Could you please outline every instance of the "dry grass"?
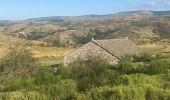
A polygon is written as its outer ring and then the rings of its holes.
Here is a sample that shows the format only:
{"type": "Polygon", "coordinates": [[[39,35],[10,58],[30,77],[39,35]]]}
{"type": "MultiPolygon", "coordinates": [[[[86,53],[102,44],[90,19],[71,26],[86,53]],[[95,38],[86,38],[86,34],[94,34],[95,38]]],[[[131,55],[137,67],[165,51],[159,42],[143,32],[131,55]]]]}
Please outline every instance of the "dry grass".
{"type": "Polygon", "coordinates": [[[33,53],[34,53],[36,57],[59,57],[63,56],[68,53],[74,50],[73,48],[65,48],[51,47],[47,47],[33,46],[35,47],[31,47],[33,51],[33,53]]]}
{"type": "MultiPolygon", "coordinates": [[[[65,48],[51,47],[46,47],[36,46],[32,46],[31,48],[36,58],[37,57],[61,57],[70,52],[74,50],[74,48],[65,48]]],[[[0,56],[1,56],[5,55],[8,51],[8,47],[4,46],[0,46],[0,56]]]]}
{"type": "MultiPolygon", "coordinates": [[[[55,64],[59,64],[63,63],[63,56],[68,53],[74,50],[74,48],[66,48],[50,47],[46,47],[36,46],[32,46],[31,48],[34,54],[34,56],[38,58],[37,66],[49,66],[55,64]]],[[[5,55],[8,51],[9,50],[7,46],[1,46],[0,44],[0,58],[4,56],[5,56],[5,55]]]]}
{"type": "Polygon", "coordinates": [[[164,43],[166,42],[162,43],[164,42],[161,42],[157,43],[148,45],[144,45],[140,46],[142,48],[146,51],[151,53],[154,54],[161,53],[168,54],[169,56],[170,52],[170,43],[164,43]]]}
{"type": "Polygon", "coordinates": [[[4,56],[6,56],[4,55],[8,52],[8,48],[3,46],[0,46],[0,58],[4,56]]]}

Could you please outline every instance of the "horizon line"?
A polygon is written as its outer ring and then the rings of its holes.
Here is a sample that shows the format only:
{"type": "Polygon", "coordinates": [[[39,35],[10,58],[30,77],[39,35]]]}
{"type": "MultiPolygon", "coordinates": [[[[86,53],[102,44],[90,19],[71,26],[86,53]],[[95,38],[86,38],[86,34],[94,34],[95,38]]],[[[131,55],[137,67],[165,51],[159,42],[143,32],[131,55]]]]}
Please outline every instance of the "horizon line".
{"type": "Polygon", "coordinates": [[[89,16],[93,16],[91,15],[98,16],[112,15],[116,14],[130,12],[140,12],[144,11],[153,12],[165,12],[170,11],[170,10],[132,10],[130,11],[124,11],[112,13],[104,14],[91,14],[77,15],[53,15],[49,16],[51,15],[47,16],[45,16],[37,17],[39,16],[35,17],[31,17],[20,19],[8,19],[10,20],[6,19],[0,19],[0,21],[21,21],[34,19],[41,18],[55,17],[76,17],[89,16]]]}

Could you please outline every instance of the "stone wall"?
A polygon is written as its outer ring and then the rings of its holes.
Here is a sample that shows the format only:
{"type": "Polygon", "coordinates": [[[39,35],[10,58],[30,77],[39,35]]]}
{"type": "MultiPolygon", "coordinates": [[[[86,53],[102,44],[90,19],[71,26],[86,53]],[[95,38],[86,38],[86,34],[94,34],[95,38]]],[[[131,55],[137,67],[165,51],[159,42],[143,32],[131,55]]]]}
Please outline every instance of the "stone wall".
{"type": "Polygon", "coordinates": [[[91,42],[87,44],[86,44],[73,52],[64,56],[64,65],[67,66],[69,66],[67,65],[77,60],[78,58],[86,60],[87,59],[89,58],[87,57],[91,57],[100,56],[107,60],[110,64],[117,64],[119,60],[114,56],[106,51],[104,49],[92,42],[91,42]]]}

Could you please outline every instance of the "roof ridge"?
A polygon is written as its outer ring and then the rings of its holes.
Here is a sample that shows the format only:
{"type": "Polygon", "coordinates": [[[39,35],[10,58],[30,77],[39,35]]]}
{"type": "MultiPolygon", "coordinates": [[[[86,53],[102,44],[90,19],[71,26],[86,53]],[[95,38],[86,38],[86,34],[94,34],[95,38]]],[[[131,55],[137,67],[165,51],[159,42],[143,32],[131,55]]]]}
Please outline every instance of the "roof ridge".
{"type": "Polygon", "coordinates": [[[95,40],[92,41],[100,41],[113,40],[131,40],[127,38],[117,38],[115,39],[107,39],[95,40]]]}
{"type": "Polygon", "coordinates": [[[93,43],[100,47],[113,56],[120,60],[120,58],[115,55],[108,50],[106,49],[102,46],[94,41],[91,42],[93,43]]]}

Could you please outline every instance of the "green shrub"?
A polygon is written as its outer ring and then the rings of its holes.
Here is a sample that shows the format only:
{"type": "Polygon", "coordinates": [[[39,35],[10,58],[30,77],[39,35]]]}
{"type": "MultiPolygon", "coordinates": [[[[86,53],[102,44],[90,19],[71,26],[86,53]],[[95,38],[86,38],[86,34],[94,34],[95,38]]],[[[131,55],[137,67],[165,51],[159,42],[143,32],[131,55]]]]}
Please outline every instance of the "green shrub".
{"type": "Polygon", "coordinates": [[[22,90],[29,90],[33,89],[35,85],[35,81],[34,78],[30,78],[30,77],[26,79],[14,79],[6,83],[6,84],[2,90],[0,91],[5,92],[13,91],[22,90]]]}
{"type": "Polygon", "coordinates": [[[55,83],[61,79],[50,70],[48,69],[41,69],[38,74],[35,78],[35,83],[39,85],[47,84],[51,84],[55,83]]]}
{"type": "Polygon", "coordinates": [[[59,100],[57,99],[61,100],[59,99],[64,100],[70,100],[74,99],[77,92],[77,90],[76,83],[72,80],[62,80],[55,84],[41,85],[38,90],[43,94],[47,96],[49,99],[50,100],[59,100]]]}
{"type": "Polygon", "coordinates": [[[159,83],[164,80],[156,76],[151,76],[143,74],[131,74],[129,75],[122,75],[114,78],[111,85],[114,86],[135,86],[133,87],[138,86],[143,86],[148,85],[156,87],[162,87],[163,89],[163,84],[159,83]]]}
{"type": "Polygon", "coordinates": [[[119,62],[118,67],[119,71],[123,72],[127,74],[140,73],[141,73],[144,68],[144,63],[140,62],[133,63],[131,60],[131,57],[130,56],[126,56],[119,62]]]}
{"type": "MultiPolygon", "coordinates": [[[[82,94],[78,97],[82,99],[82,98],[88,98],[88,100],[169,100],[170,98],[170,92],[159,88],[155,88],[151,86],[137,86],[139,87],[131,86],[119,86],[115,87],[106,86],[102,87],[98,87],[94,88],[89,91],[86,92],[84,96],[82,94]]],[[[82,100],[86,100],[84,99],[82,100]]]]}
{"type": "Polygon", "coordinates": [[[62,79],[70,79],[72,75],[72,74],[69,68],[67,68],[62,65],[63,66],[61,66],[57,68],[57,72],[54,74],[59,75],[60,75],[62,79]]]}
{"type": "Polygon", "coordinates": [[[105,87],[94,88],[87,92],[86,95],[86,99],[87,97],[91,99],[88,100],[144,100],[145,98],[145,89],[144,89],[140,87],[136,88],[138,87],[133,87],[121,86],[117,87],[103,86],[105,87]]]}
{"type": "Polygon", "coordinates": [[[134,62],[148,62],[152,61],[153,58],[151,54],[145,52],[140,55],[137,55],[133,56],[134,60],[134,62]]]}
{"type": "Polygon", "coordinates": [[[153,74],[151,75],[156,74],[164,74],[168,72],[169,67],[169,63],[165,60],[155,60],[151,62],[147,68],[146,66],[145,73],[149,74],[153,74]]]}
{"type": "Polygon", "coordinates": [[[104,74],[106,71],[108,66],[109,66],[108,62],[98,57],[93,57],[95,58],[88,59],[87,61],[79,60],[73,63],[69,66],[71,69],[73,79],[77,80],[78,85],[78,89],[81,91],[85,91],[83,90],[88,89],[94,87],[103,85],[105,82],[105,78],[104,74]]]}
{"type": "Polygon", "coordinates": [[[34,91],[28,92],[17,91],[13,92],[0,92],[0,100],[48,100],[48,98],[44,95],[39,93],[39,92],[34,91]]]}
{"type": "Polygon", "coordinates": [[[170,100],[170,91],[166,91],[162,89],[156,88],[148,88],[146,92],[145,99],[148,100],[170,100]]]}
{"type": "Polygon", "coordinates": [[[133,70],[133,64],[130,57],[129,56],[125,56],[119,63],[118,65],[120,70],[121,71],[127,73],[131,71],[129,70],[133,70]]]}

